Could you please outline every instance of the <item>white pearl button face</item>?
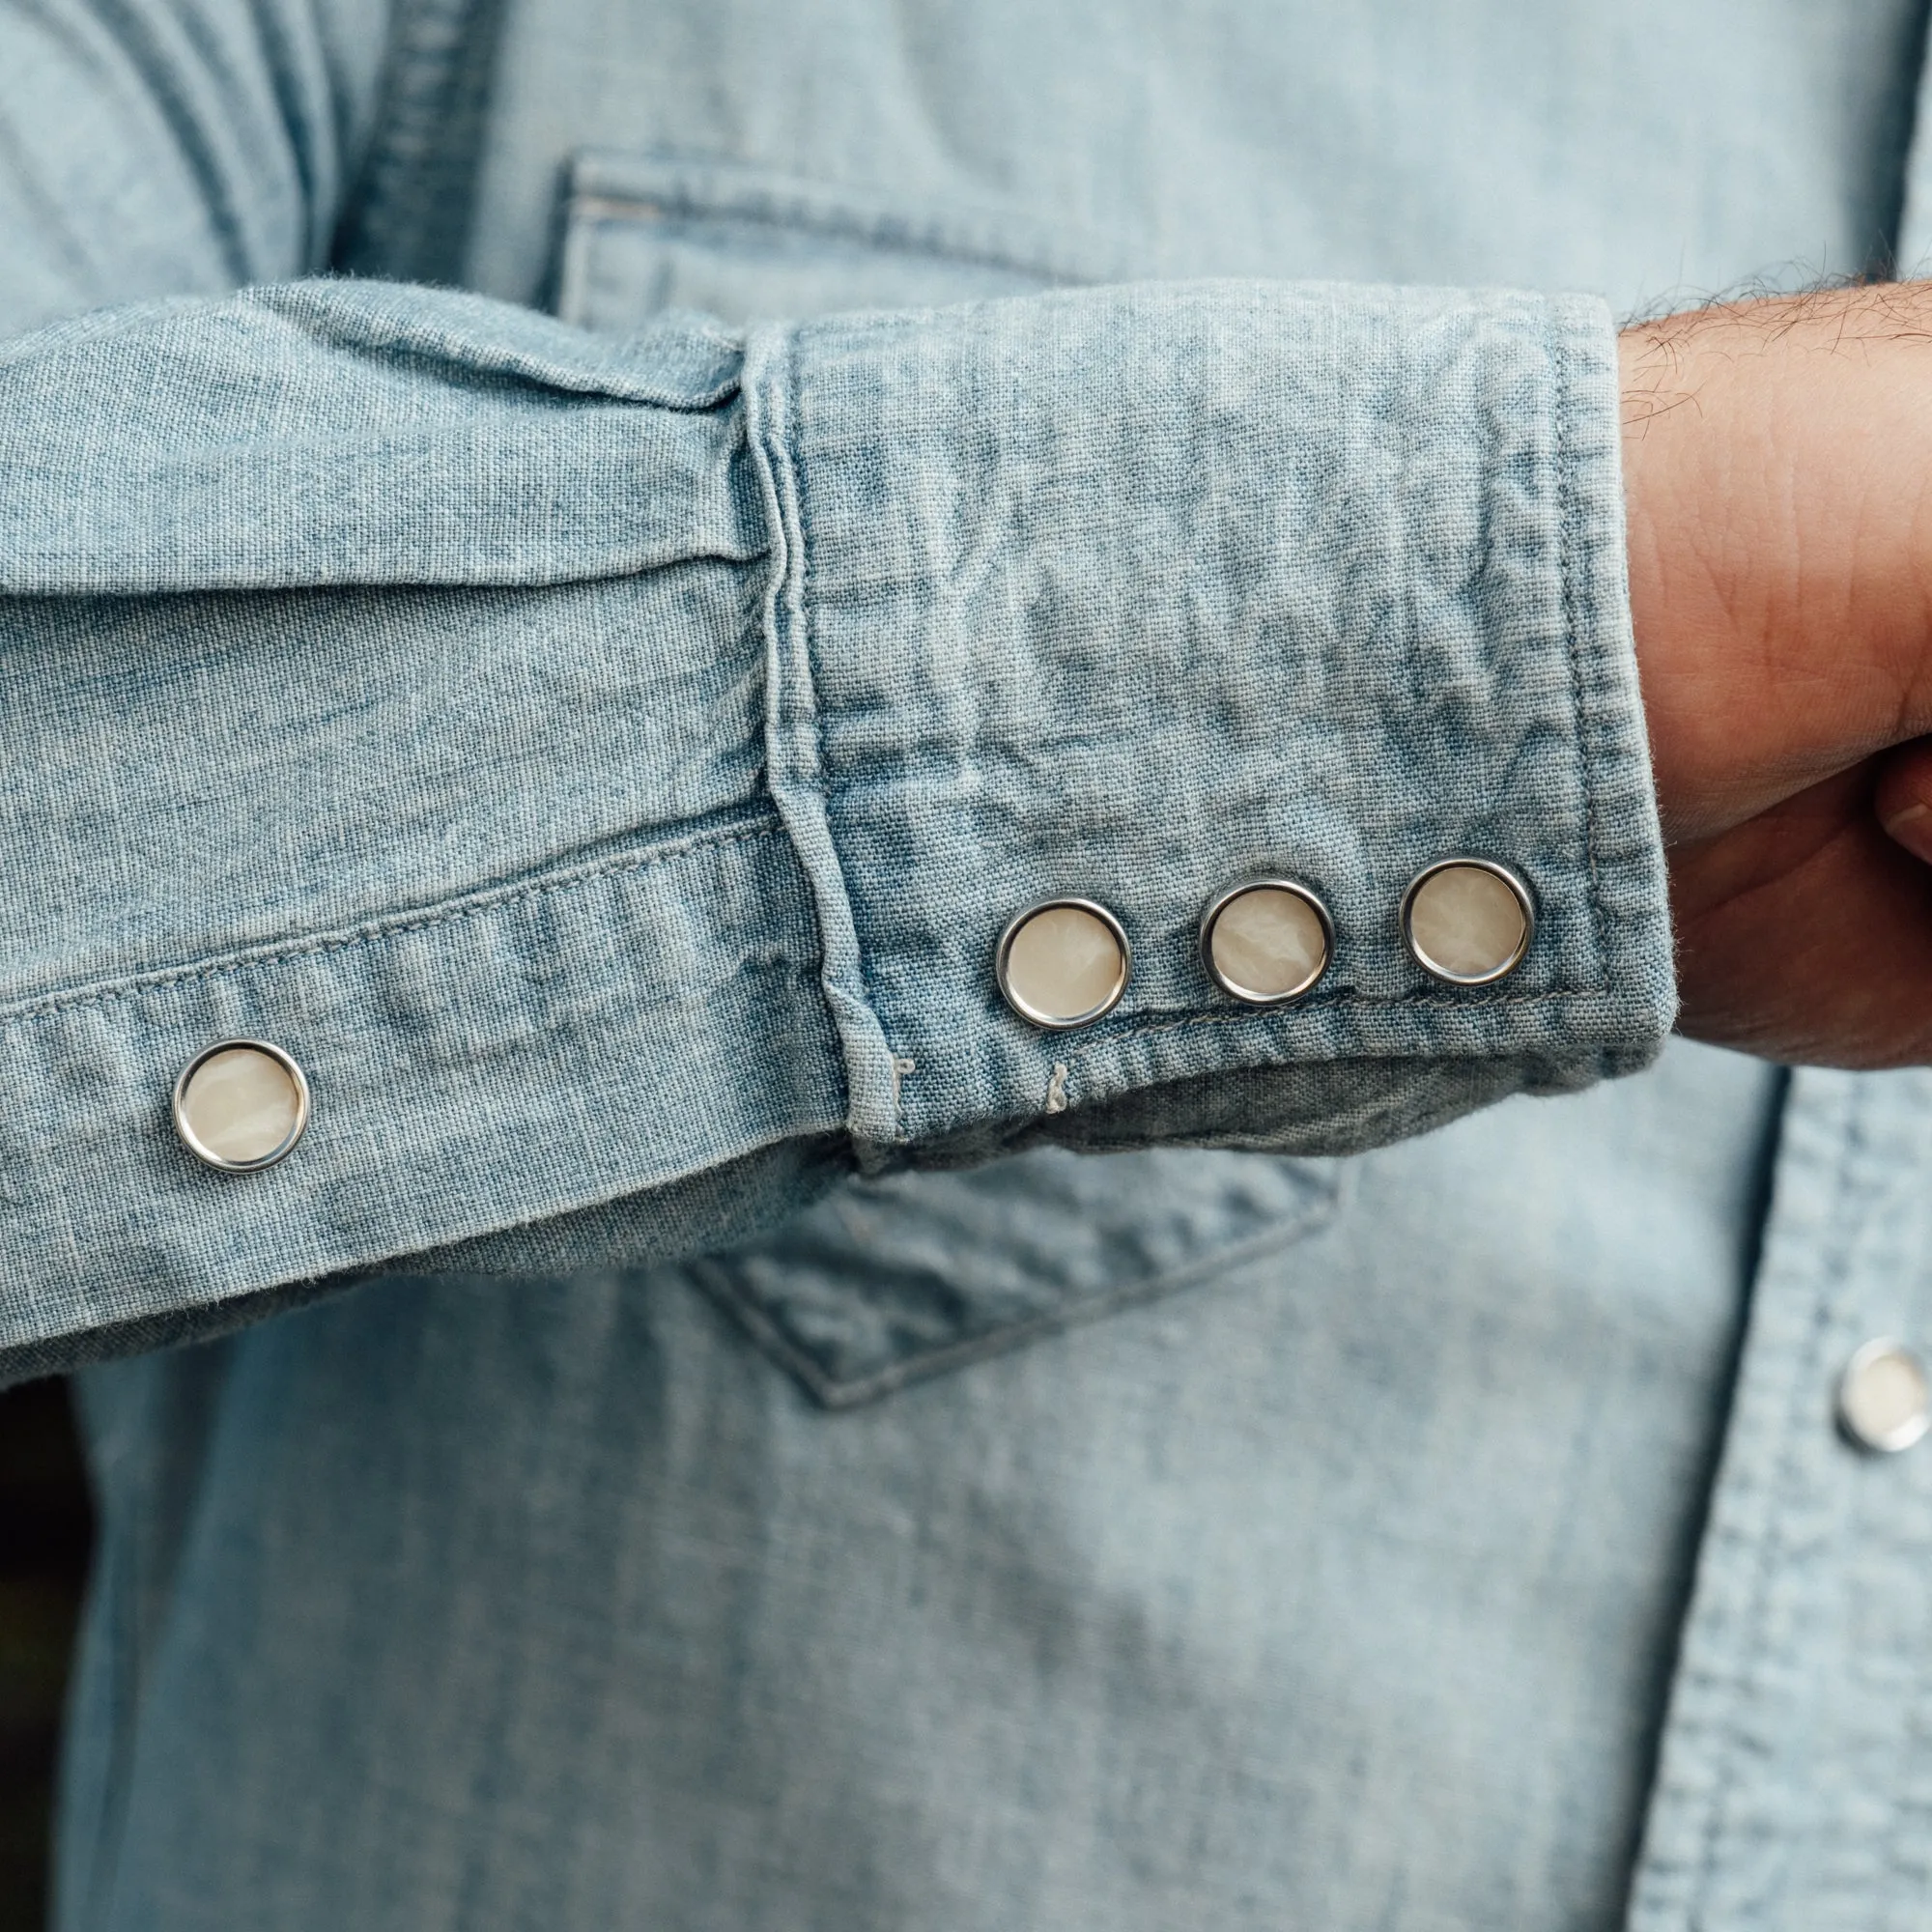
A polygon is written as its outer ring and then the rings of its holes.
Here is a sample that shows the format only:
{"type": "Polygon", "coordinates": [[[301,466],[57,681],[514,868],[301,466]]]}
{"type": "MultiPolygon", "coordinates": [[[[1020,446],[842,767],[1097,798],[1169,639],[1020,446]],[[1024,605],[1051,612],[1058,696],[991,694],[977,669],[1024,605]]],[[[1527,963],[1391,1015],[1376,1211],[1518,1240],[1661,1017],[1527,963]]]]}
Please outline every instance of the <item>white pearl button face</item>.
{"type": "Polygon", "coordinates": [[[1091,901],[1069,899],[1045,902],[1018,916],[1006,930],[997,952],[997,977],[1002,993],[1013,1010],[1032,1023],[1050,1028],[1075,1027],[1099,1018],[1116,1005],[1125,990],[1130,969],[1130,952],[1123,929],[1108,911],[1091,901]]]}
{"type": "Polygon", "coordinates": [[[1263,1006],[1290,1000],[1310,991],[1327,966],[1332,946],[1331,925],[1324,908],[1314,894],[1291,881],[1264,881],[1236,889],[1210,904],[1202,923],[1202,955],[1211,977],[1233,998],[1263,1006]]]}
{"type": "Polygon", "coordinates": [[[1456,984],[1478,985],[1496,980],[1515,969],[1527,951],[1534,926],[1527,888],[1504,867],[1486,861],[1451,860],[1428,868],[1411,886],[1403,906],[1403,932],[1413,957],[1434,977],[1456,984]]]}
{"type": "Polygon", "coordinates": [[[256,1041],[229,1041],[204,1052],[185,1069],[176,1087],[173,1112],[178,1133],[188,1150],[207,1164],[227,1171],[253,1171],[271,1165],[292,1151],[306,1126],[309,1103],[306,1082],[296,1063],[278,1049],[256,1041]]]}
{"type": "Polygon", "coordinates": [[[1901,1344],[1885,1338],[1866,1343],[1852,1357],[1841,1378],[1837,1394],[1837,1416],[1842,1433],[1858,1447],[1880,1453],[1895,1453],[1911,1447],[1923,1437],[1932,1419],[1932,1388],[1922,1362],[1901,1344]]]}

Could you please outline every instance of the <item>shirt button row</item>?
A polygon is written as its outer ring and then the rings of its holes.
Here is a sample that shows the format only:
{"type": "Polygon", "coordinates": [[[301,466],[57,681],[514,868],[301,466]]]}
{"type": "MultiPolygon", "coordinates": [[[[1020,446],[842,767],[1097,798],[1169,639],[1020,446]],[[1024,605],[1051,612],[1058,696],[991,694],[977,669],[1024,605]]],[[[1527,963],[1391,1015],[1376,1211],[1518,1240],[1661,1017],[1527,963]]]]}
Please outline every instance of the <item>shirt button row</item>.
{"type": "MultiPolygon", "coordinates": [[[[1045,900],[1019,913],[1003,933],[996,952],[996,981],[1009,1006],[1023,1018],[1043,1028],[1064,1029],[1091,1024],[1114,1009],[1125,992],[1132,971],[1132,949],[1120,921],[1106,907],[1083,897],[1045,900]]],[[[1524,882],[1506,867],[1483,859],[1452,858],[1429,867],[1411,883],[1401,901],[1399,925],[1414,960],[1436,980],[1460,986],[1489,985],[1513,972],[1527,953],[1534,930],[1533,901],[1524,882]]],[[[1319,895],[1299,881],[1282,878],[1244,882],[1218,895],[1206,909],[1199,927],[1202,966],[1224,993],[1245,1004],[1269,1007],[1301,998],[1320,981],[1334,952],[1334,923],[1319,895]]]]}

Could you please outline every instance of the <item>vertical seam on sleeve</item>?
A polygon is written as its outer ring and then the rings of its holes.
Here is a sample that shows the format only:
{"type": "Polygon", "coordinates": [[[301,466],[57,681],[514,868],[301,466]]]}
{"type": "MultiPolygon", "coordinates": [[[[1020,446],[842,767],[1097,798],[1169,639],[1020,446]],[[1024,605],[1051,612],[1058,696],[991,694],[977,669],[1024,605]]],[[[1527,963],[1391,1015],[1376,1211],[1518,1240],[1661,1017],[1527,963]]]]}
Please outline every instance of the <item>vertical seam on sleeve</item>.
{"type": "MultiPolygon", "coordinates": [[[[842,882],[848,872],[831,812],[834,786],[823,707],[818,695],[819,641],[812,590],[815,545],[806,485],[806,461],[796,409],[785,412],[781,429],[786,466],[792,482],[791,500],[796,518],[798,563],[795,582],[799,622],[797,634],[797,671],[807,698],[816,793],[824,815],[826,840],[842,882]]],[[[869,961],[864,946],[858,944],[854,920],[855,967],[867,1009],[877,1012],[869,961]]],[[[788,392],[795,399],[800,392],[798,334],[794,333],[787,349],[788,392]]],[[[895,1136],[901,1127],[896,1101],[900,1084],[897,1054],[893,1054],[895,1136]]]]}
{"type": "Polygon", "coordinates": [[[771,575],[762,609],[766,650],[766,763],[768,787],[811,888],[820,947],[820,983],[842,1048],[847,1128],[860,1151],[902,1140],[901,1078],[870,997],[844,869],[832,836],[826,798],[822,721],[811,663],[802,471],[792,417],[802,382],[798,331],[762,331],[748,344],[744,388],[747,440],[763,493],[772,544],[771,575]]]}

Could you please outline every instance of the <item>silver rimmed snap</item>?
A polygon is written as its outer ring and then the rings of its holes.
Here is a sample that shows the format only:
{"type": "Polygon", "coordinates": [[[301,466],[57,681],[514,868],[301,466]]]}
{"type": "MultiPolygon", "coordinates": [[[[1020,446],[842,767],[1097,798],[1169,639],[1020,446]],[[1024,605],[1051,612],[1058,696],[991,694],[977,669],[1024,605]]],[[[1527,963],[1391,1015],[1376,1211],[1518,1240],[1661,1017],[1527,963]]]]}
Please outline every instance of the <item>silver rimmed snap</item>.
{"type": "Polygon", "coordinates": [[[1311,990],[1326,969],[1333,951],[1333,924],[1324,903],[1312,890],[1291,879],[1264,879],[1237,885],[1211,901],[1202,917],[1199,947],[1205,968],[1217,984],[1234,999],[1255,1005],[1273,1005],[1294,1000],[1311,990]]]}
{"type": "Polygon", "coordinates": [[[1854,1446],[1874,1453],[1897,1453],[1917,1445],[1932,1423],[1932,1388],[1923,1362],[1899,1341],[1882,1337],[1866,1342],[1851,1357],[1840,1378],[1836,1395],[1836,1414],[1839,1430],[1854,1446]]]}
{"type": "Polygon", "coordinates": [[[1091,900],[1070,897],[1045,900],[1019,913],[1003,932],[996,952],[996,977],[1000,991],[1013,1011],[1035,1025],[1053,1030],[1092,1023],[1112,1009],[1124,994],[1131,969],[1131,949],[1121,923],[1108,909],[1091,900]]]}
{"type": "Polygon", "coordinates": [[[174,1089],[172,1110],[175,1128],[185,1147],[202,1162],[223,1172],[256,1172],[271,1166],[291,1152],[306,1128],[310,1108],[308,1084],[298,1065],[281,1048],[258,1040],[233,1039],[207,1048],[183,1069],[174,1089]]]}
{"type": "Polygon", "coordinates": [[[1457,857],[1431,865],[1410,883],[1401,905],[1403,936],[1414,959],[1435,978],[1456,985],[1474,986],[1491,983],[1512,973],[1527,953],[1534,932],[1534,906],[1528,885],[1509,867],[1486,859],[1457,857]]]}

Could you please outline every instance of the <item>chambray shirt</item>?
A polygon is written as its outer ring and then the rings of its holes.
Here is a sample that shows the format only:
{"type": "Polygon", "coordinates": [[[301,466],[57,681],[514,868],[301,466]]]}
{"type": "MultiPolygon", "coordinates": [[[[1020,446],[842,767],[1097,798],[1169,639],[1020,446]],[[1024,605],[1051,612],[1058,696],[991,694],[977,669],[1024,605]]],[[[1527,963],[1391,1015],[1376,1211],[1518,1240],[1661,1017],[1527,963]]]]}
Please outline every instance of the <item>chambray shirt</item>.
{"type": "Polygon", "coordinates": [[[1860,1458],[1832,1430],[1838,1369],[1868,1336],[1932,1340],[1932,1080],[1798,1073],[1673,1044],[1670,938],[1624,583],[1612,315],[1918,259],[1932,242],[1932,159],[1914,161],[1918,0],[1636,0],[1623,8],[1124,0],[14,0],[0,20],[0,1366],[79,1376],[103,1525],[66,1755],[58,1872],[65,1932],[662,1926],[684,1932],[1171,1932],[1171,1927],[1898,1932],[1932,1913],[1932,1455],[1860,1458]],[[276,1040],[307,1070],[314,1122],[286,1163],[242,1177],[197,1166],[167,1120],[179,1069],[224,1037],[276,1040]],[[989,966],[1006,921],[1056,893],[1106,902],[1135,946],[1127,997],[1093,1028],[1043,1035],[1000,1004],[989,966]],[[1335,961],[1309,1000],[1257,1011],[1216,992],[1193,943],[1202,906],[1243,876],[1304,878],[1334,910],[1335,961]],[[1421,866],[1470,851],[1518,868],[1539,905],[1530,955],[1495,987],[1441,987],[1401,947],[1396,906],[1421,866]]]}

